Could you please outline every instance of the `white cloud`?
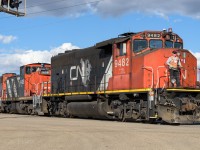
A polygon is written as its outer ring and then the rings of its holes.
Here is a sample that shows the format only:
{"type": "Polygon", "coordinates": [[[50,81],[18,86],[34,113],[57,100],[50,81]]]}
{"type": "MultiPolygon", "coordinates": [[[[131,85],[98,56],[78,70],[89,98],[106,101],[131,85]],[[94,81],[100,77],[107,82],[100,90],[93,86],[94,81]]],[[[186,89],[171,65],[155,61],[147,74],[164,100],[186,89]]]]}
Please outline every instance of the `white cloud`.
{"type": "Polygon", "coordinates": [[[7,36],[3,35],[0,34],[0,42],[2,42],[4,44],[8,44],[17,39],[17,37],[11,35],[7,36]]]}
{"type": "MultiPolygon", "coordinates": [[[[38,5],[42,2],[38,0],[35,0],[34,3],[38,7],[34,7],[28,8],[28,14],[34,13],[36,12],[47,11],[43,14],[47,15],[62,16],[79,16],[76,14],[83,14],[89,12],[94,12],[99,14],[103,16],[117,16],[130,12],[138,12],[147,14],[151,14],[158,15],[165,18],[169,18],[167,16],[171,14],[176,14],[193,17],[193,18],[200,19],[200,11],[199,7],[200,5],[200,1],[198,0],[183,0],[179,1],[175,0],[166,1],[162,0],[134,0],[130,1],[118,0],[83,0],[69,1],[65,0],[56,2],[54,2],[50,0],[45,0],[41,1],[44,3],[48,2],[48,4],[42,5],[38,5]]],[[[33,3],[28,4],[33,6],[33,3]]]]}
{"type": "Polygon", "coordinates": [[[74,49],[78,49],[80,47],[75,46],[70,43],[65,43],[60,46],[55,48],[52,48],[50,51],[46,50],[35,50],[37,51],[29,50],[18,50],[13,54],[0,54],[0,74],[12,72],[19,72],[19,67],[26,64],[33,63],[39,63],[37,62],[44,63],[50,63],[51,57],[58,54],[58,53],[62,53],[68,50],[74,49]]]}

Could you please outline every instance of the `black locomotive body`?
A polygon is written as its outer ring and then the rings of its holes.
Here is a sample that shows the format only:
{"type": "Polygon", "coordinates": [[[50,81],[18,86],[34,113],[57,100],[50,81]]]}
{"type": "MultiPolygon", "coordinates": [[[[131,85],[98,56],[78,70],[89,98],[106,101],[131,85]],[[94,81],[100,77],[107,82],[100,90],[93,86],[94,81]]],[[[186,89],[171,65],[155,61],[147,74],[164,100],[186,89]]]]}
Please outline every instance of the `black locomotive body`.
{"type": "Polygon", "coordinates": [[[60,93],[81,92],[94,92],[98,89],[103,87],[102,79],[109,74],[105,74],[108,67],[112,68],[111,57],[112,59],[112,47],[106,47],[106,49],[101,47],[93,46],[95,47],[90,47],[90,48],[67,51],[64,53],[57,56],[52,57],[51,61],[52,65],[51,87],[52,91],[53,94],[60,93]]]}
{"type": "Polygon", "coordinates": [[[52,115],[71,116],[102,118],[107,119],[107,112],[102,109],[106,107],[105,100],[102,102],[99,98],[101,97],[95,92],[99,91],[103,92],[107,89],[109,76],[112,76],[112,46],[108,43],[112,43],[115,39],[110,40],[99,43],[92,47],[84,49],[78,49],[70,51],[66,51],[65,53],[59,54],[51,59],[52,66],[51,85],[51,92],[50,96],[44,96],[43,99],[48,109],[45,109],[47,113],[52,115]]]}

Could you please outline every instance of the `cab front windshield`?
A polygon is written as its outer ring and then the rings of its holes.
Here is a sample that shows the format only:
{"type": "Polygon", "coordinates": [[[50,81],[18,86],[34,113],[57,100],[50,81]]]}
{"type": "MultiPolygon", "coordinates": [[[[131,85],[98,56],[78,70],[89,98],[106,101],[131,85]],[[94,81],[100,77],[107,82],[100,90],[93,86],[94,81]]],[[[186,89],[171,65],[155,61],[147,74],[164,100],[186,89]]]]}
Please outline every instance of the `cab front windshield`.
{"type": "Polygon", "coordinates": [[[176,48],[183,49],[183,44],[178,42],[173,43],[172,41],[165,41],[165,48],[176,48]]]}
{"type": "Polygon", "coordinates": [[[26,69],[26,74],[30,74],[36,72],[40,72],[42,74],[49,74],[50,68],[48,67],[34,66],[27,66],[26,69]]]}
{"type": "Polygon", "coordinates": [[[174,44],[174,48],[184,49],[183,48],[183,44],[178,42],[175,42],[174,44]]]}
{"type": "Polygon", "coordinates": [[[154,49],[158,48],[162,48],[163,47],[163,43],[162,40],[150,40],[150,44],[149,42],[150,46],[150,48],[154,48],[154,49]]]}
{"type": "Polygon", "coordinates": [[[183,49],[183,43],[179,42],[174,42],[169,40],[163,41],[160,39],[150,39],[149,41],[145,39],[135,39],[133,42],[133,50],[136,54],[137,53],[149,47],[149,48],[153,49],[164,48],[176,48],[183,49]]]}
{"type": "Polygon", "coordinates": [[[171,41],[165,41],[165,48],[173,48],[173,42],[171,41]]]}

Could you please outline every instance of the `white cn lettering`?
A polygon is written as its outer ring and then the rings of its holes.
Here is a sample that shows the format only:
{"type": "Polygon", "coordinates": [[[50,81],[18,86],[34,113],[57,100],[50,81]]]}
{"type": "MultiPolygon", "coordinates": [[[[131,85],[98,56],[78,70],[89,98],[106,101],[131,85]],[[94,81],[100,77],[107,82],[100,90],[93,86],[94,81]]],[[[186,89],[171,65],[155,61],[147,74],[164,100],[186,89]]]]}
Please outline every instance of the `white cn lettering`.
{"type": "Polygon", "coordinates": [[[77,80],[78,78],[78,71],[76,66],[72,66],[70,69],[70,80],[77,80]],[[76,72],[75,76],[73,78],[72,75],[72,71],[75,70],[76,72]]]}
{"type": "MultiPolygon", "coordinates": [[[[84,73],[83,72],[80,68],[79,66],[72,66],[70,69],[70,80],[78,80],[79,72],[81,76],[83,78],[84,77],[84,73]],[[76,74],[75,75],[74,77],[72,74],[72,73],[74,70],[76,74]]],[[[82,68],[84,68],[83,66],[82,68]]]]}
{"type": "Polygon", "coordinates": [[[92,66],[91,65],[89,61],[90,60],[85,60],[85,61],[82,59],[80,60],[81,66],[82,67],[78,66],[72,66],[70,69],[70,78],[71,82],[73,80],[78,80],[79,74],[80,74],[82,81],[83,84],[86,88],[90,80],[90,74],[92,66]],[[73,74],[72,76],[72,72],[74,73],[75,71],[75,75],[73,74]]]}

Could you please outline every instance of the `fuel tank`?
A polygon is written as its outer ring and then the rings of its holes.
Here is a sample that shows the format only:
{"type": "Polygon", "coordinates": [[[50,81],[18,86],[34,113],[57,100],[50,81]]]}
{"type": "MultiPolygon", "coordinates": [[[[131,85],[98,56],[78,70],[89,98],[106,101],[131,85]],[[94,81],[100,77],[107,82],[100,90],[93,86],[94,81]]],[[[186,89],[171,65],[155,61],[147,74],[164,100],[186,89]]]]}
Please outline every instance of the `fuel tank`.
{"type": "Polygon", "coordinates": [[[109,119],[109,118],[106,112],[107,104],[105,102],[101,102],[94,101],[90,102],[74,102],[68,103],[67,108],[69,116],[70,115],[78,117],[87,118],[92,118],[105,119],[109,119]]]}

